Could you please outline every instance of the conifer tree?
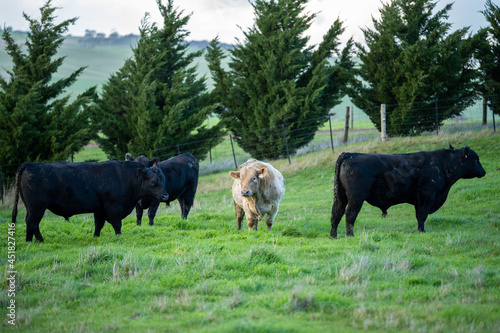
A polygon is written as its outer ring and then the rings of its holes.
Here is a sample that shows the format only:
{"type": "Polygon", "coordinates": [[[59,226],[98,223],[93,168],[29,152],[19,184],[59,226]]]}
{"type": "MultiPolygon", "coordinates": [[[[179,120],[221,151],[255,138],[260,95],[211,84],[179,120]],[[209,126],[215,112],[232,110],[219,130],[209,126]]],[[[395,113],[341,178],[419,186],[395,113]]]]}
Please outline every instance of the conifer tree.
{"type": "Polygon", "coordinates": [[[354,66],[349,53],[354,43],[350,40],[343,52],[339,52],[339,36],[344,30],[341,22],[337,19],[324,36],[322,42],[316,47],[308,45],[309,37],[304,35],[317,15],[304,12],[306,0],[257,0],[252,2],[256,18],[253,27],[244,32],[245,40],[230,51],[231,57],[229,64],[230,71],[226,71],[222,65],[225,55],[217,38],[211,41],[206,57],[215,85],[211,98],[221,103],[218,113],[228,129],[230,129],[239,145],[254,157],[261,159],[286,156],[285,133],[289,151],[292,154],[312,140],[318,127],[325,122],[330,109],[341,101],[352,78],[350,71],[354,66]],[[339,56],[332,65],[329,60],[335,55],[339,56]]]}
{"type": "Polygon", "coordinates": [[[446,22],[452,4],[448,4],[441,10],[435,10],[436,2],[428,0],[392,0],[381,8],[380,20],[373,19],[374,29],[363,29],[366,46],[357,43],[361,63],[358,73],[365,84],[358,87],[353,102],[367,114],[380,131],[380,104],[386,104],[387,135],[411,135],[436,128],[436,101],[438,106],[438,125],[451,116],[458,115],[467,107],[473,103],[476,97],[475,88],[476,75],[472,64],[473,48],[472,38],[467,35],[469,28],[463,28],[449,34],[451,24],[446,22]]]}
{"type": "Polygon", "coordinates": [[[52,79],[66,57],[55,58],[70,24],[74,24],[76,18],[66,20],[58,24],[54,22],[56,17],[54,13],[57,8],[51,6],[50,0],[40,9],[41,17],[39,21],[24,14],[24,18],[29,22],[30,28],[24,46],[19,45],[8,30],[2,31],[7,52],[12,59],[13,67],[7,72],[8,78],[0,77],[0,162],[4,167],[3,171],[7,177],[12,178],[18,165],[26,161],[59,161],[68,159],[75,152],[79,151],[93,136],[89,120],[90,106],[94,99],[95,86],[73,99],[68,95],[60,97],[76,80],[86,67],[81,67],[67,77],[56,80],[52,79]]]}
{"type": "Polygon", "coordinates": [[[111,76],[104,86],[95,116],[96,122],[100,122],[103,136],[98,139],[109,158],[122,158],[128,151],[134,155],[143,154],[162,159],[173,156],[178,152],[190,152],[199,159],[204,159],[210,148],[219,143],[223,135],[223,128],[221,123],[209,128],[205,125],[208,116],[214,112],[216,105],[210,105],[204,77],[198,78],[196,74],[196,66],[192,65],[196,58],[202,56],[202,51],[190,52],[189,44],[184,41],[189,34],[184,28],[190,18],[174,8],[173,0],[168,0],[165,6],[158,0],[157,4],[163,19],[163,28],[150,23],[148,13],[144,18],[140,30],[140,38],[131,58],[127,59],[123,67],[111,76]]]}
{"type": "Polygon", "coordinates": [[[479,88],[484,98],[490,106],[493,101],[495,113],[500,115],[500,7],[491,2],[490,0],[485,1],[485,8],[482,12],[489,24],[489,26],[480,30],[476,36],[476,57],[479,62],[479,70],[481,79],[481,83],[479,88]]]}

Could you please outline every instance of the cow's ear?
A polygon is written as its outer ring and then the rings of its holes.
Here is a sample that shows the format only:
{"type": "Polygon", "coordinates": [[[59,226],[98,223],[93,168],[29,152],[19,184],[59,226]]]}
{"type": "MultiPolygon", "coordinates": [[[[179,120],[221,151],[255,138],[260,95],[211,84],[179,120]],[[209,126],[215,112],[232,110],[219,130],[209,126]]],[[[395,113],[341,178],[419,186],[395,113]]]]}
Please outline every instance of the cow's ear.
{"type": "Polygon", "coordinates": [[[229,173],[230,176],[235,179],[240,179],[240,172],[233,171],[229,173]]]}
{"type": "Polygon", "coordinates": [[[137,169],[137,174],[142,177],[144,177],[144,173],[143,169],[137,169]]]}
{"type": "Polygon", "coordinates": [[[449,149],[454,150],[456,149],[450,144],[449,147],[449,149]]]}
{"type": "Polygon", "coordinates": [[[470,148],[467,146],[466,146],[462,149],[464,149],[464,158],[468,158],[469,152],[470,152],[470,148]]]}
{"type": "Polygon", "coordinates": [[[161,161],[157,158],[156,158],[151,161],[150,162],[150,167],[157,166],[157,164],[161,161]]]}
{"type": "Polygon", "coordinates": [[[267,173],[267,169],[265,168],[261,168],[258,172],[259,177],[261,178],[265,177],[266,173],[267,173]]]}

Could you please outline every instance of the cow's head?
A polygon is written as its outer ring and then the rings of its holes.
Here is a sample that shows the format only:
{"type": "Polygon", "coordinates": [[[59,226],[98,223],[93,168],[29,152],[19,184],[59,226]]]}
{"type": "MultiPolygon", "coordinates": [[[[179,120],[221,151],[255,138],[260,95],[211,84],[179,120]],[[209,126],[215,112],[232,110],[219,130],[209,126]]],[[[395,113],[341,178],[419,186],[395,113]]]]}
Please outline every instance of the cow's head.
{"type": "MultiPolygon", "coordinates": [[[[485,176],[486,172],[480,163],[478,154],[467,146],[455,150],[460,153],[462,161],[463,167],[463,176],[461,177],[466,179],[478,177],[479,178],[485,176]]],[[[450,144],[450,148],[454,148],[450,144]]]]}
{"type": "Polygon", "coordinates": [[[247,167],[239,171],[230,172],[230,176],[235,179],[240,180],[241,188],[241,195],[244,197],[250,197],[254,195],[258,191],[260,183],[262,182],[267,172],[267,168],[264,167],[260,168],[247,167]]]}
{"type": "Polygon", "coordinates": [[[138,175],[142,180],[141,184],[141,196],[157,200],[164,201],[168,201],[168,194],[165,189],[166,187],[166,180],[164,175],[161,169],[155,166],[155,167],[141,169],[137,169],[138,175]]]}

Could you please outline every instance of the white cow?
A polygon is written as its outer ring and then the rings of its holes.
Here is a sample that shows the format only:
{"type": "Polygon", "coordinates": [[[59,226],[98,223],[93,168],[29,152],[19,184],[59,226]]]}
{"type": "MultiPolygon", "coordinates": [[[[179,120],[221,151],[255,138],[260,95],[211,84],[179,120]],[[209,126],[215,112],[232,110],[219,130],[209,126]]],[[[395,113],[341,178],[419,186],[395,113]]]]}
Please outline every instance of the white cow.
{"type": "Polygon", "coordinates": [[[285,193],[285,181],[281,173],[270,164],[253,159],[251,159],[238,167],[237,171],[230,172],[230,176],[234,179],[232,189],[232,193],[235,205],[235,213],[239,230],[241,227],[241,222],[245,214],[249,230],[253,229],[257,230],[258,220],[259,222],[266,213],[266,223],[269,229],[271,228],[275,217],[278,211],[280,203],[285,193]]]}

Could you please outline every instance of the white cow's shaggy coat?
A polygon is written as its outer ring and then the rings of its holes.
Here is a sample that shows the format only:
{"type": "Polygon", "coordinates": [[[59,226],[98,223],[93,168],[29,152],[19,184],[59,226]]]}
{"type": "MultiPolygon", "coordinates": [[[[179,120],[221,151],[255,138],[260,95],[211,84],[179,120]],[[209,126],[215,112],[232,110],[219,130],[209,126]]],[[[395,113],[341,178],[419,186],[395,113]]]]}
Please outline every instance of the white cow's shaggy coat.
{"type": "Polygon", "coordinates": [[[285,180],[279,171],[270,164],[253,159],[251,159],[238,167],[237,171],[230,172],[230,176],[234,179],[232,189],[232,193],[235,206],[235,213],[238,225],[238,229],[241,229],[241,222],[245,214],[249,230],[257,228],[258,223],[266,213],[266,223],[269,229],[271,228],[275,217],[278,211],[280,203],[285,193],[285,180]]]}

